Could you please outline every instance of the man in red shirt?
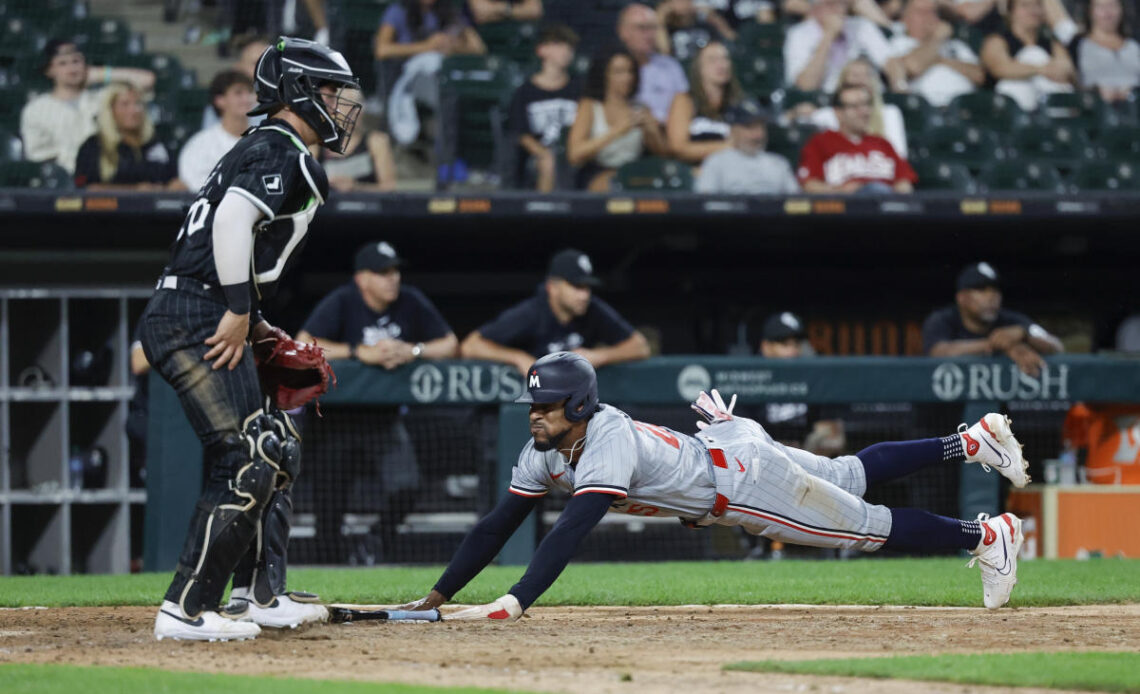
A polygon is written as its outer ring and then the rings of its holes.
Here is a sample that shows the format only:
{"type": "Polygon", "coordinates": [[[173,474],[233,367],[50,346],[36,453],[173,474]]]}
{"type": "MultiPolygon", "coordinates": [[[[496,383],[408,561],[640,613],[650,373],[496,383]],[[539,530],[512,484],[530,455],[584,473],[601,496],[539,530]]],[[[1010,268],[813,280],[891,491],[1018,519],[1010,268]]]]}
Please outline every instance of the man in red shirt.
{"type": "Polygon", "coordinates": [[[868,133],[872,110],[872,95],[865,86],[844,85],[835,94],[834,105],[840,129],[818,133],[811,138],[802,149],[798,177],[805,192],[818,193],[859,193],[863,194],[904,193],[912,192],[917,176],[905,159],[901,158],[885,138],[868,133]]]}

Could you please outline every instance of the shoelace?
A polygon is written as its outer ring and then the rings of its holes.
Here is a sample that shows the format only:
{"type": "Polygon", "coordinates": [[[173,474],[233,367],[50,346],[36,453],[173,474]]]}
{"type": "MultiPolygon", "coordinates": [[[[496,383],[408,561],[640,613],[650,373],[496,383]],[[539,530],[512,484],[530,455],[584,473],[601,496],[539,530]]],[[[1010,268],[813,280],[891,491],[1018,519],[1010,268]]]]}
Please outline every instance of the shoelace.
{"type": "MultiPolygon", "coordinates": [[[[964,423],[960,423],[958,427],[958,434],[961,435],[965,434],[968,429],[968,425],[964,423]]],[[[979,460],[977,461],[986,472],[991,472],[991,467],[979,460]]],[[[988,514],[987,519],[988,521],[988,514]]]]}
{"type": "MultiPolygon", "coordinates": [[[[982,561],[982,563],[993,568],[995,568],[992,563],[980,558],[982,554],[978,554],[971,559],[966,566],[968,568],[973,568],[978,561],[982,561]]],[[[988,513],[978,513],[977,520],[980,523],[984,523],[988,521],[990,517],[988,513]]],[[[959,427],[959,431],[967,425],[963,424],[959,427]]]]}

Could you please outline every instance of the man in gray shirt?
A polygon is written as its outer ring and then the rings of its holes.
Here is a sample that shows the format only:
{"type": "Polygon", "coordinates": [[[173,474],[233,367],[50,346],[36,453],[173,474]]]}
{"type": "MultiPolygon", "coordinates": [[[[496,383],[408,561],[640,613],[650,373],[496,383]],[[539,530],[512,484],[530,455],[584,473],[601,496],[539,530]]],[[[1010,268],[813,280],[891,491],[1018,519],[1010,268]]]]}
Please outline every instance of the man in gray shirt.
{"type": "Polygon", "coordinates": [[[801,191],[789,164],[782,156],[763,151],[767,141],[767,128],[768,114],[753,100],[745,100],[730,108],[725,114],[725,119],[730,125],[730,146],[710,156],[704,161],[695,184],[695,192],[702,193],[757,194],[794,194],[801,191]]]}
{"type": "Polygon", "coordinates": [[[645,4],[635,3],[626,6],[619,15],[617,33],[622,43],[635,58],[639,66],[640,85],[636,100],[645,105],[659,123],[665,123],[674,96],[678,93],[689,91],[689,84],[683,68],[675,58],[657,53],[655,41],[659,25],[659,20],[655,11],[645,4]]]}

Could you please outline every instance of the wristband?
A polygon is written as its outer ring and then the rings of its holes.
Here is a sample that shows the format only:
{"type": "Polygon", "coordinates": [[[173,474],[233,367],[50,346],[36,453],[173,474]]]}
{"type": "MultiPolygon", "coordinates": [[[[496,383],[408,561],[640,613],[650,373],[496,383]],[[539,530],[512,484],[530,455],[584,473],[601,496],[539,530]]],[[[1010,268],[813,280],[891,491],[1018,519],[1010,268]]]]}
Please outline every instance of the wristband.
{"type": "Polygon", "coordinates": [[[221,286],[225,299],[226,305],[231,312],[240,315],[249,314],[251,305],[249,290],[246,282],[234,284],[221,286]]]}

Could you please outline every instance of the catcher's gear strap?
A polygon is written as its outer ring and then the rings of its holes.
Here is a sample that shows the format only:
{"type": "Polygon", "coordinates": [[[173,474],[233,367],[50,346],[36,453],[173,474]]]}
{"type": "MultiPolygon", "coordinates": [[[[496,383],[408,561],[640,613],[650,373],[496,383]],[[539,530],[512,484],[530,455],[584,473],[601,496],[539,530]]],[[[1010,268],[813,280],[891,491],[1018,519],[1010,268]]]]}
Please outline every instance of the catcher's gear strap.
{"type": "Polygon", "coordinates": [[[525,611],[558,577],[576,551],[581,541],[609,510],[613,497],[606,493],[588,492],[571,497],[551,531],[540,543],[523,577],[508,592],[516,597],[525,611]]]}
{"type": "Polygon", "coordinates": [[[276,432],[281,443],[281,457],[279,465],[278,488],[281,489],[289,487],[299,474],[301,465],[301,437],[289,413],[270,407],[266,409],[271,412],[272,419],[276,432]]]}
{"type": "Polygon", "coordinates": [[[491,562],[506,542],[536,506],[536,499],[506,494],[489,514],[480,519],[465,537],[453,556],[448,566],[433,588],[450,599],[491,562]]]}
{"type": "Polygon", "coordinates": [[[260,410],[247,418],[240,440],[250,460],[239,468],[234,477],[225,487],[215,486],[209,487],[197,506],[191,524],[191,532],[177,570],[186,582],[177,598],[184,615],[194,619],[204,610],[217,608],[228,580],[257,533],[262,509],[272,493],[280,447],[270,420],[260,410]]]}
{"type": "Polygon", "coordinates": [[[300,168],[303,175],[310,188],[316,197],[319,204],[324,204],[328,198],[329,184],[327,175],[319,162],[306,151],[300,158],[300,168]]]}

